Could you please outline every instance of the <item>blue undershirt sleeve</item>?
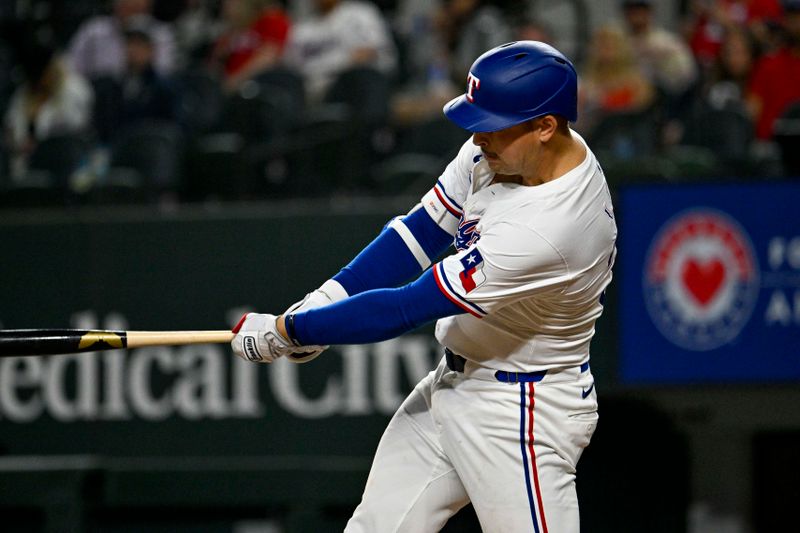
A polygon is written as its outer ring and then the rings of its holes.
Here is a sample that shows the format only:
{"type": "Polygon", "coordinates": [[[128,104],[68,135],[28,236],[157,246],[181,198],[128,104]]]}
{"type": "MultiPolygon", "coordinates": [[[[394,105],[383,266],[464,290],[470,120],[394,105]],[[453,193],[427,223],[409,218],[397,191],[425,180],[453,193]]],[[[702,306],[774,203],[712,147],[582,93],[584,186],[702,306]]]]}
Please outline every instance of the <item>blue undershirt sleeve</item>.
{"type": "Polygon", "coordinates": [[[301,345],[359,344],[378,342],[398,336],[439,318],[465,313],[462,309],[450,301],[439,289],[433,275],[433,270],[429,269],[413,283],[398,288],[378,289],[368,291],[325,307],[300,312],[286,317],[287,333],[301,345]]]}
{"type": "Polygon", "coordinates": [[[453,242],[453,236],[439,226],[423,208],[420,208],[402,218],[403,223],[407,226],[431,261],[435,261],[453,242]]]}
{"type": "MultiPolygon", "coordinates": [[[[333,278],[341,284],[347,292],[351,296],[376,288],[394,287],[418,276],[423,269],[418,260],[398,232],[387,225],[379,235],[333,278]]],[[[440,227],[436,223],[424,209],[419,209],[401,218],[413,237],[431,261],[435,260],[452,243],[452,236],[440,227]]]]}

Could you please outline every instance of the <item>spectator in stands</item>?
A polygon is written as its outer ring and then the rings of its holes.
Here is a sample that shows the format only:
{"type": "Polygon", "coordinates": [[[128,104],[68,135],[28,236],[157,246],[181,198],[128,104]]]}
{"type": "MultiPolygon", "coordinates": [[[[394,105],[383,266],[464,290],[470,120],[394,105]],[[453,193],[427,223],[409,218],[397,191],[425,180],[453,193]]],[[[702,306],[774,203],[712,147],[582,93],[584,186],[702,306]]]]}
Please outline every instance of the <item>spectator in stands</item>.
{"type": "Polygon", "coordinates": [[[395,122],[406,125],[422,122],[440,117],[443,105],[462,92],[465,81],[464,73],[468,71],[474,59],[490,48],[514,40],[514,33],[500,9],[484,0],[443,0],[439,2],[421,2],[414,0],[407,0],[401,4],[402,10],[398,19],[399,34],[411,64],[409,79],[404,79],[402,90],[396,92],[391,106],[395,122]]]}
{"type": "Polygon", "coordinates": [[[172,27],[158,21],[150,14],[151,0],[114,0],[112,16],[101,15],[91,18],[81,25],[71,40],[69,48],[69,58],[74,68],[81,74],[90,79],[106,76],[121,76],[125,70],[125,45],[124,30],[132,24],[146,24],[151,26],[155,51],[155,69],[162,74],[169,74],[174,70],[176,62],[176,45],[172,27]]]}
{"type": "Polygon", "coordinates": [[[778,50],[759,59],[755,65],[748,92],[748,106],[756,122],[756,135],[758,139],[768,140],[772,137],[774,123],[787,109],[791,104],[800,101],[800,0],[783,0],[784,15],[782,24],[784,39],[784,44],[778,50]]]}
{"type": "Polygon", "coordinates": [[[581,131],[589,133],[604,116],[616,113],[642,111],[654,103],[655,90],[653,85],[640,69],[636,61],[633,48],[625,33],[620,29],[609,26],[599,28],[593,35],[588,50],[588,56],[581,77],[582,83],[579,95],[579,120],[576,125],[581,131]]]}
{"type": "Polygon", "coordinates": [[[125,124],[151,118],[171,121],[175,119],[176,92],[170,78],[159,74],[155,66],[155,48],[151,29],[147,26],[137,27],[133,26],[126,31],[126,58],[127,66],[122,86],[123,92],[122,123],[125,124]]]}
{"type": "Polygon", "coordinates": [[[378,8],[374,4],[360,0],[315,0],[316,13],[309,18],[300,20],[292,30],[286,50],[286,62],[301,73],[305,81],[308,96],[311,101],[319,101],[338,74],[356,66],[366,66],[373,67],[390,77],[395,72],[397,61],[395,45],[387,24],[378,8]]]}
{"type": "Polygon", "coordinates": [[[513,21],[513,40],[530,40],[544,42],[552,45],[554,40],[552,29],[542,21],[530,15],[524,15],[513,21]]]}
{"type": "Polygon", "coordinates": [[[453,76],[461,83],[464,73],[468,72],[475,59],[484,52],[496,46],[513,40],[513,32],[502,11],[496,6],[485,0],[445,0],[439,13],[438,20],[439,30],[442,34],[450,54],[450,68],[453,76]]]}
{"type": "Polygon", "coordinates": [[[400,47],[400,76],[398,80],[398,88],[394,89],[391,103],[393,122],[398,125],[412,125],[440,118],[443,105],[462,92],[463,79],[453,80],[451,76],[450,59],[444,37],[438,25],[439,12],[443,9],[441,0],[402,0],[398,3],[393,22],[396,37],[400,47]]]}
{"type": "Polygon", "coordinates": [[[721,52],[726,35],[730,32],[745,31],[753,41],[754,45],[761,49],[768,47],[771,39],[771,27],[781,19],[782,11],[779,0],[692,0],[690,4],[691,17],[688,30],[688,41],[699,64],[705,69],[714,67],[721,52]]]}
{"type": "Polygon", "coordinates": [[[230,92],[239,87],[241,83],[274,66],[280,61],[289,33],[290,19],[283,9],[270,0],[224,0],[222,6],[222,15],[225,27],[222,34],[217,40],[211,52],[212,63],[222,68],[224,88],[230,92]]]}
{"type": "Polygon", "coordinates": [[[10,172],[12,179],[21,180],[26,176],[28,160],[39,142],[56,135],[84,132],[90,127],[93,97],[91,85],[63,61],[52,43],[32,42],[35,38],[30,35],[18,44],[17,57],[23,73],[23,83],[14,92],[4,117],[4,139],[10,155],[10,172]]]}
{"type": "Polygon", "coordinates": [[[222,33],[224,25],[218,14],[217,0],[186,0],[186,4],[174,21],[175,34],[180,57],[178,67],[184,69],[197,67],[205,68],[205,64],[210,55],[213,45],[222,33]]]}
{"type": "Polygon", "coordinates": [[[155,68],[155,49],[153,41],[152,28],[146,24],[135,24],[129,26],[125,33],[125,71],[120,79],[108,77],[104,79],[105,83],[96,82],[98,105],[95,119],[96,129],[101,142],[108,143],[114,140],[115,135],[143,120],[154,120],[175,121],[177,113],[177,92],[171,78],[161,75],[155,68]]]}
{"type": "Polygon", "coordinates": [[[697,68],[691,50],[679,35],[657,26],[654,21],[652,0],[622,0],[622,7],[626,26],[636,52],[636,56],[643,71],[658,88],[671,98],[680,98],[690,89],[697,79],[697,68]]]}
{"type": "Polygon", "coordinates": [[[716,109],[744,107],[745,98],[748,82],[751,75],[755,59],[754,45],[747,30],[733,26],[725,30],[720,46],[719,54],[709,68],[703,89],[703,96],[705,100],[711,107],[716,109]]]}
{"type": "Polygon", "coordinates": [[[400,49],[400,61],[399,70],[402,77],[400,81],[402,85],[410,85],[423,86],[427,83],[432,66],[444,63],[445,76],[448,76],[447,60],[443,48],[443,39],[436,27],[436,19],[441,7],[441,0],[399,0],[393,13],[391,24],[400,49]]]}

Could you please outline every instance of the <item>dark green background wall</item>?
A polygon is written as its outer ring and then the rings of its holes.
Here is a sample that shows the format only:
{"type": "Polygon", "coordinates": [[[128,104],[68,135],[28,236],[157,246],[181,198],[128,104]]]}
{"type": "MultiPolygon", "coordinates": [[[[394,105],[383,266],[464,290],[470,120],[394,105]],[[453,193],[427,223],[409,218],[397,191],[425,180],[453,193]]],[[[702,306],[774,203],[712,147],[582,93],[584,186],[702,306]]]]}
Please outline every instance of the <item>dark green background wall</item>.
{"type": "MultiPolygon", "coordinates": [[[[434,366],[441,355],[428,327],[397,340],[370,346],[335,348],[309,365],[252,365],[234,360],[227,345],[111,352],[89,355],[0,360],[0,509],[7,524],[21,523],[19,531],[246,531],[249,526],[286,531],[340,531],[361,493],[375,446],[392,412],[416,381],[434,366]]],[[[332,275],[378,232],[391,216],[405,212],[414,200],[401,198],[395,201],[200,207],[175,210],[85,209],[55,212],[5,212],[0,215],[0,322],[4,328],[226,329],[247,309],[278,312],[332,275]]],[[[684,532],[691,503],[706,502],[714,509],[749,507],[753,498],[752,443],[755,433],[800,427],[796,414],[765,410],[773,401],[800,406],[794,386],[643,389],[622,388],[615,379],[617,316],[613,289],[592,348],[592,365],[600,395],[602,423],[580,466],[578,484],[584,521],[595,531],[684,532]]],[[[466,511],[451,521],[448,531],[475,531],[474,518],[466,511]]]]}

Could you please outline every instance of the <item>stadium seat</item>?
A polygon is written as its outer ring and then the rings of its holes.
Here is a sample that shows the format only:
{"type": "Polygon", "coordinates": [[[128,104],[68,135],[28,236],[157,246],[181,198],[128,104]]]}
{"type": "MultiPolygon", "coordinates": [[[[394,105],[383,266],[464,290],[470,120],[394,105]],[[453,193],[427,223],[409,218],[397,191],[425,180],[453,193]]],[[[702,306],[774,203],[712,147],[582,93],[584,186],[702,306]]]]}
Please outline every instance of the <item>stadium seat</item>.
{"type": "MultiPolygon", "coordinates": [[[[461,128],[442,115],[422,122],[398,129],[395,153],[409,153],[426,154],[449,159],[456,155],[461,146],[470,138],[470,133],[461,128]]],[[[431,169],[435,173],[440,170],[431,169]]]]}
{"type": "Polygon", "coordinates": [[[751,159],[750,152],[754,137],[754,124],[743,107],[739,106],[716,109],[706,105],[700,105],[692,114],[691,112],[685,122],[685,131],[681,144],[689,146],[695,146],[712,150],[719,160],[721,173],[736,176],[747,175],[751,173],[751,159]]]}
{"type": "Polygon", "coordinates": [[[121,96],[122,94],[119,83],[116,79],[110,76],[103,76],[92,79],[91,83],[94,95],[92,122],[93,127],[100,141],[104,143],[109,142],[114,135],[119,123],[119,111],[121,104],[121,96]]]}
{"type": "Polygon", "coordinates": [[[704,179],[725,177],[725,171],[721,165],[719,158],[712,149],[700,146],[676,145],[666,150],[663,157],[674,166],[674,173],[669,179],[676,182],[700,178],[704,179]]]}
{"type": "Polygon", "coordinates": [[[640,183],[670,183],[678,173],[676,165],[666,158],[656,155],[648,155],[617,158],[614,153],[598,149],[595,153],[602,167],[609,186],[613,189],[621,185],[640,183]]]}
{"type": "Polygon", "coordinates": [[[50,174],[46,172],[36,171],[30,171],[23,181],[9,183],[0,190],[0,207],[9,208],[55,207],[65,205],[69,197],[66,190],[56,186],[50,174]]]}
{"type": "Polygon", "coordinates": [[[223,113],[224,99],[219,78],[202,69],[191,69],[177,74],[175,78],[178,91],[177,111],[176,115],[178,121],[185,129],[189,136],[201,135],[212,130],[218,126],[223,113]]]}
{"type": "Polygon", "coordinates": [[[151,192],[146,186],[143,176],[135,169],[124,167],[113,167],[100,183],[96,184],[89,189],[83,199],[87,204],[96,205],[142,204],[151,201],[151,192]]]}
{"type": "Polygon", "coordinates": [[[618,160],[629,160],[654,154],[659,146],[659,124],[654,110],[649,109],[637,112],[609,114],[602,118],[594,128],[586,135],[588,143],[596,151],[605,151],[618,160]]]}
{"type": "Polygon", "coordinates": [[[372,170],[373,179],[380,193],[387,194],[406,194],[412,196],[421,196],[433,186],[437,175],[443,170],[442,159],[429,154],[417,153],[405,153],[401,152],[375,165],[372,170]]]}
{"type": "Polygon", "coordinates": [[[65,190],[69,188],[71,176],[82,166],[86,164],[91,146],[88,136],[83,134],[65,134],[48,138],[39,142],[30,157],[28,164],[29,172],[44,173],[48,175],[53,187],[65,190]]]}
{"type": "Polygon", "coordinates": [[[470,134],[443,116],[439,116],[420,123],[403,127],[396,130],[396,143],[391,153],[381,160],[373,164],[371,170],[377,191],[382,194],[399,194],[420,195],[429,189],[449,162],[458,152],[460,148],[469,138],[470,134]]]}
{"type": "Polygon", "coordinates": [[[132,169],[140,174],[143,186],[155,193],[177,190],[180,178],[180,165],[182,158],[182,135],[177,125],[171,122],[146,120],[120,133],[117,141],[112,145],[109,172],[113,173],[119,168],[132,169]]]}
{"type": "Polygon", "coordinates": [[[260,142],[284,135],[301,123],[304,107],[304,97],[302,80],[289,69],[276,69],[262,73],[258,76],[242,83],[239,89],[225,98],[223,118],[217,131],[238,133],[249,141],[260,142]]]}
{"type": "Polygon", "coordinates": [[[282,66],[278,66],[264,71],[255,76],[253,80],[266,89],[278,90],[285,94],[286,99],[291,101],[290,106],[293,111],[302,110],[305,106],[305,92],[304,81],[301,75],[292,69],[282,66]]]}
{"type": "Polygon", "coordinates": [[[344,105],[328,104],[310,108],[304,117],[304,123],[288,135],[248,147],[245,156],[246,164],[253,178],[250,191],[257,195],[271,197],[292,194],[307,196],[315,196],[338,190],[358,188],[367,181],[368,173],[367,156],[368,150],[354,137],[348,111],[344,105]]]}
{"type": "MultiPolygon", "coordinates": [[[[310,133],[314,138],[312,142],[319,159],[314,169],[323,187],[349,191],[370,191],[375,188],[370,172],[371,165],[383,158],[392,143],[385,140],[392,138],[388,126],[390,92],[388,78],[378,70],[367,67],[357,67],[343,72],[335,79],[325,95],[322,104],[308,109],[304,116],[304,123],[300,135],[306,136],[310,133]]],[[[301,140],[292,144],[304,144],[301,140]]]]}
{"type": "Polygon", "coordinates": [[[347,105],[351,112],[354,120],[363,125],[374,126],[385,124],[388,119],[390,94],[389,79],[382,73],[374,68],[364,67],[358,67],[344,71],[336,78],[326,94],[324,100],[329,103],[339,103],[347,105]]]}
{"type": "Polygon", "coordinates": [[[800,101],[790,106],[781,116],[776,122],[774,126],[774,137],[780,148],[782,162],[784,173],[793,177],[800,178],[800,101]]]}
{"type": "Polygon", "coordinates": [[[245,139],[238,133],[230,132],[226,133],[210,133],[194,140],[188,146],[185,156],[185,168],[180,189],[181,196],[186,200],[238,199],[243,188],[242,181],[246,181],[245,168],[242,156],[245,146],[245,139]]]}

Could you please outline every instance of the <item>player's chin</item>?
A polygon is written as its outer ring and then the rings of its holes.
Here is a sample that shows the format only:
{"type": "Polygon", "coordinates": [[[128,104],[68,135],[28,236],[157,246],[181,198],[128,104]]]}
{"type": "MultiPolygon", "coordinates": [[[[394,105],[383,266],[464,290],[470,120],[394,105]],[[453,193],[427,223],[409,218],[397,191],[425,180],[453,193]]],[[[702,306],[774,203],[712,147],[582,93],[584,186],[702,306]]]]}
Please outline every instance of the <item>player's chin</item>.
{"type": "Polygon", "coordinates": [[[494,156],[486,156],[485,159],[490,169],[497,174],[506,174],[505,167],[502,162],[498,157],[494,156]]]}

